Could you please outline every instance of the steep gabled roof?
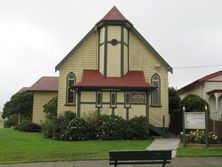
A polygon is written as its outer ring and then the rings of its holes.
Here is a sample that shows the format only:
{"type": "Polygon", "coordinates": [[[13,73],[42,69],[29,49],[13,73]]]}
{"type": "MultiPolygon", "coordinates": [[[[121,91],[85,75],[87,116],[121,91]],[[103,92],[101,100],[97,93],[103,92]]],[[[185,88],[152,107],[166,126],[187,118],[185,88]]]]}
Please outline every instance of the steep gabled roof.
{"type": "Polygon", "coordinates": [[[40,92],[45,91],[50,92],[54,92],[58,91],[58,77],[52,77],[46,76],[48,77],[42,77],[30,87],[27,91],[32,92],[40,92]]]}
{"type": "Polygon", "coordinates": [[[178,92],[183,91],[185,89],[189,88],[189,87],[194,85],[198,83],[202,83],[209,80],[209,79],[222,75],[222,70],[215,72],[205,76],[201,78],[196,80],[193,82],[192,82],[189,84],[179,89],[178,92]]]}
{"type": "Polygon", "coordinates": [[[146,40],[133,26],[121,13],[118,9],[114,6],[103,18],[97,25],[92,28],[78,44],[69,52],[55,68],[56,71],[59,70],[59,69],[69,57],[73,55],[76,51],[89,37],[92,34],[96,31],[97,27],[97,26],[100,22],[107,21],[121,21],[127,23],[130,27],[130,29],[143,43],[156,57],[172,74],[173,70],[172,68],[160,55],[146,40]]]}
{"type": "Polygon", "coordinates": [[[125,16],[114,6],[102,19],[103,20],[126,20],[125,16]]]}

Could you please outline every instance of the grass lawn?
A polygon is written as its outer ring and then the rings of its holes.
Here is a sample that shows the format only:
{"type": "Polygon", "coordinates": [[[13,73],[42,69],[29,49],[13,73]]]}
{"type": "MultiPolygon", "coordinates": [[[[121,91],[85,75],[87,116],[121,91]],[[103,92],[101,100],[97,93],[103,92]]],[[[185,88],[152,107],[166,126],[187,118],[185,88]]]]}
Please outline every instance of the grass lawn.
{"type": "Polygon", "coordinates": [[[185,147],[187,148],[181,148],[177,149],[177,155],[175,156],[180,157],[221,157],[222,155],[222,148],[211,148],[213,147],[209,148],[191,148],[185,147]]]}
{"type": "Polygon", "coordinates": [[[97,160],[108,159],[108,150],[134,150],[145,149],[153,140],[118,140],[100,141],[96,140],[84,141],[57,141],[43,138],[41,134],[37,133],[28,133],[16,131],[12,129],[0,129],[0,164],[14,163],[29,162],[57,161],[80,160],[97,160]]]}

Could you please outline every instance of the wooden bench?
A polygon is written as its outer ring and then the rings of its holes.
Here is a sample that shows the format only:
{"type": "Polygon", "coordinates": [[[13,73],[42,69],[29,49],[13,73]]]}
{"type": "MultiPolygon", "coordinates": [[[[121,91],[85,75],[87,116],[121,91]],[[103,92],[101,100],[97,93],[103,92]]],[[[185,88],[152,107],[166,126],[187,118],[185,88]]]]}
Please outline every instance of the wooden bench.
{"type": "Polygon", "coordinates": [[[166,164],[171,163],[172,157],[171,152],[173,151],[169,150],[158,150],[152,151],[145,150],[141,151],[110,151],[109,154],[109,163],[110,165],[114,165],[116,167],[117,165],[130,164],[162,164],[163,167],[165,167],[166,164]]]}

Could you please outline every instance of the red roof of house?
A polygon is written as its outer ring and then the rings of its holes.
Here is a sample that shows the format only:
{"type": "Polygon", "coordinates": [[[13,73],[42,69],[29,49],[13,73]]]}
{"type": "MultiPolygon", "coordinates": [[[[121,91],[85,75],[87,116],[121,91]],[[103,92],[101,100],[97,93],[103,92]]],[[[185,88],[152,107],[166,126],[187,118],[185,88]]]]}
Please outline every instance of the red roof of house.
{"type": "Polygon", "coordinates": [[[30,92],[35,91],[58,91],[58,77],[41,77],[38,81],[33,84],[28,90],[28,91],[32,91],[30,92]]]}
{"type": "Polygon", "coordinates": [[[183,87],[178,90],[179,91],[183,90],[197,83],[201,83],[206,81],[212,78],[222,75],[222,70],[215,72],[205,76],[199,79],[198,79],[191,83],[183,87]]]}
{"type": "Polygon", "coordinates": [[[102,20],[126,20],[126,19],[122,13],[114,6],[103,18],[102,20]]]}
{"type": "Polygon", "coordinates": [[[222,89],[214,89],[212,90],[207,92],[208,95],[214,93],[222,93],[222,89]]]}
{"type": "Polygon", "coordinates": [[[25,92],[30,88],[28,87],[23,87],[16,93],[20,93],[25,92]]]}
{"type": "Polygon", "coordinates": [[[143,88],[147,89],[149,88],[153,88],[150,84],[145,81],[145,79],[143,71],[130,71],[123,77],[106,77],[101,74],[98,70],[85,70],[83,71],[82,80],[78,83],[77,83],[75,87],[80,88],[87,87],[91,87],[91,88],[95,87],[100,88],[143,88]]]}

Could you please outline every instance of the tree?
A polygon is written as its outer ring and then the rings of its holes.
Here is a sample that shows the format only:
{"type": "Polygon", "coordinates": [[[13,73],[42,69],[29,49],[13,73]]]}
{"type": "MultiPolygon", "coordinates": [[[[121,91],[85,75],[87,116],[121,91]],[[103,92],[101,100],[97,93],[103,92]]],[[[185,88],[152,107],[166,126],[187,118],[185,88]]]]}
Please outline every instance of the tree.
{"type": "Polygon", "coordinates": [[[55,118],[57,115],[57,111],[58,97],[56,97],[58,96],[54,97],[47,103],[43,106],[44,110],[44,111],[47,115],[47,118],[52,119],[50,118],[55,118]]]}
{"type": "Polygon", "coordinates": [[[176,90],[177,89],[175,89],[172,87],[170,87],[169,90],[169,111],[171,112],[175,110],[178,110],[180,107],[181,98],[179,96],[176,90]]]}
{"type": "Polygon", "coordinates": [[[21,123],[22,120],[31,120],[32,118],[33,99],[33,95],[32,93],[22,92],[21,93],[17,93],[11,97],[10,101],[6,102],[3,108],[3,111],[2,118],[6,118],[9,120],[18,116],[20,117],[19,123],[21,123]]]}
{"type": "Polygon", "coordinates": [[[181,103],[181,107],[185,106],[186,110],[186,112],[201,112],[205,110],[205,106],[209,106],[206,100],[202,99],[200,96],[193,94],[189,94],[183,99],[182,99],[181,103]]]}

